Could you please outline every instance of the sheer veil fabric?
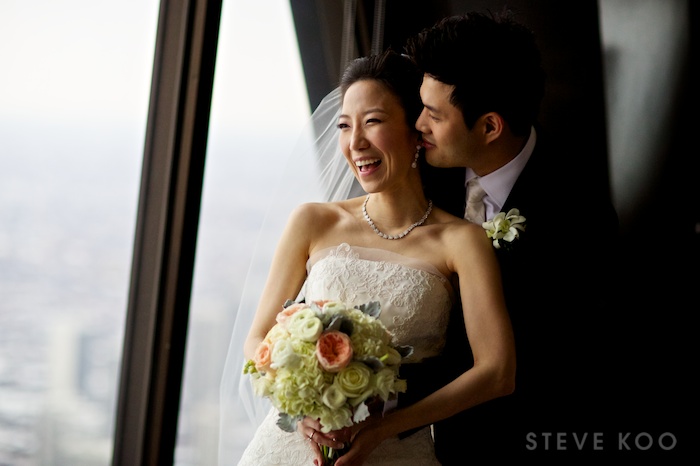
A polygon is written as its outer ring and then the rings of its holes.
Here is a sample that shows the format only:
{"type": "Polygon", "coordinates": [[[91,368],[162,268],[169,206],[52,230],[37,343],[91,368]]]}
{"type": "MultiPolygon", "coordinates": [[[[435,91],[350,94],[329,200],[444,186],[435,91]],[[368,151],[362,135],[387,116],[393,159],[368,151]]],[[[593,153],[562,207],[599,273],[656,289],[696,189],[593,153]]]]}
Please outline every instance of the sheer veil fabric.
{"type": "Polygon", "coordinates": [[[244,362],[243,345],[254,316],[265,282],[275,248],[290,212],[297,206],[305,202],[317,202],[341,200],[363,194],[339,148],[337,124],[341,108],[341,92],[337,87],[325,97],[313,113],[305,130],[287,160],[282,179],[271,187],[275,192],[258,235],[236,316],[220,386],[219,466],[234,465],[259,424],[263,421],[270,407],[268,400],[254,396],[249,378],[242,373],[244,362]]]}

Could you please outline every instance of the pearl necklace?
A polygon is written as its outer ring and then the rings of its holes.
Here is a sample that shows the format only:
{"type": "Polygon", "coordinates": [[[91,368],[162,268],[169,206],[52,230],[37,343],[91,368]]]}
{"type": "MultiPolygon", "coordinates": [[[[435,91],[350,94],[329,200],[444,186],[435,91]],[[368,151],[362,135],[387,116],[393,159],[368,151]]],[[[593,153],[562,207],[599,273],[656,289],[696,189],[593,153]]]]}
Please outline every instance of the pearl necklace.
{"type": "Polygon", "coordinates": [[[418,221],[409,226],[406,230],[401,233],[397,235],[388,235],[380,231],[376,226],[373,221],[368,214],[366,208],[367,203],[371,195],[367,195],[362,207],[363,216],[372,229],[381,237],[385,239],[393,240],[400,239],[404,237],[410,233],[414,228],[422,225],[426,221],[432,210],[433,205],[432,200],[428,200],[428,206],[426,211],[422,218],[418,221]]]}

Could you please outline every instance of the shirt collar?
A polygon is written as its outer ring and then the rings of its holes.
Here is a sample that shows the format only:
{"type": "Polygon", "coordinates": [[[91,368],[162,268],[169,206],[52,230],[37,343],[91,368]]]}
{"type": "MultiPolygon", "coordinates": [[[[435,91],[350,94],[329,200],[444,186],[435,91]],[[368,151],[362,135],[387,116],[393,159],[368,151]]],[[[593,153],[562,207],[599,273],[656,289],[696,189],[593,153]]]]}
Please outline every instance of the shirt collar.
{"type": "MultiPolygon", "coordinates": [[[[497,212],[501,209],[518,177],[524,168],[533,152],[536,141],[536,132],[534,127],[531,127],[530,135],[525,145],[515,158],[500,168],[486,175],[479,178],[480,184],[486,193],[487,198],[492,202],[487,202],[487,218],[491,218],[497,212]],[[493,209],[493,212],[488,212],[493,209]]],[[[466,168],[465,186],[468,181],[477,176],[472,169],[466,168]]]]}

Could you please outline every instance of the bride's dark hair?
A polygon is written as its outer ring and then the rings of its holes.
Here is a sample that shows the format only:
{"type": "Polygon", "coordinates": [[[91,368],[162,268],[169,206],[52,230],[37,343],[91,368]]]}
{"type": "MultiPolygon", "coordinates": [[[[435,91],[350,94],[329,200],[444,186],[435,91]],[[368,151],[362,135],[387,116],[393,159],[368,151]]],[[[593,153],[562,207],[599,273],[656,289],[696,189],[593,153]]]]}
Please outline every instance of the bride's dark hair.
{"type": "Polygon", "coordinates": [[[405,113],[407,125],[415,130],[415,123],[419,116],[423,107],[420,97],[419,90],[422,82],[423,74],[407,56],[398,54],[391,48],[380,54],[357,58],[350,62],[341,77],[339,86],[342,96],[352,84],[365,79],[376,80],[384,84],[400,101],[405,113]]]}

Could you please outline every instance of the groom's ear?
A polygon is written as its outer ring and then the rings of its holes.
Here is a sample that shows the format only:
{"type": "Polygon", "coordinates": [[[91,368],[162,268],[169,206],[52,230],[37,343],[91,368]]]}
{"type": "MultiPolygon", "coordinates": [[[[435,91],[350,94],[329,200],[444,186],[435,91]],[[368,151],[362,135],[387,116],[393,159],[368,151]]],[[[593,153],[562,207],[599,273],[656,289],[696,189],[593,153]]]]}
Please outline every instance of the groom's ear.
{"type": "Polygon", "coordinates": [[[489,143],[499,138],[504,130],[504,121],[500,114],[493,112],[488,112],[480,117],[483,134],[487,143],[489,143]]]}

